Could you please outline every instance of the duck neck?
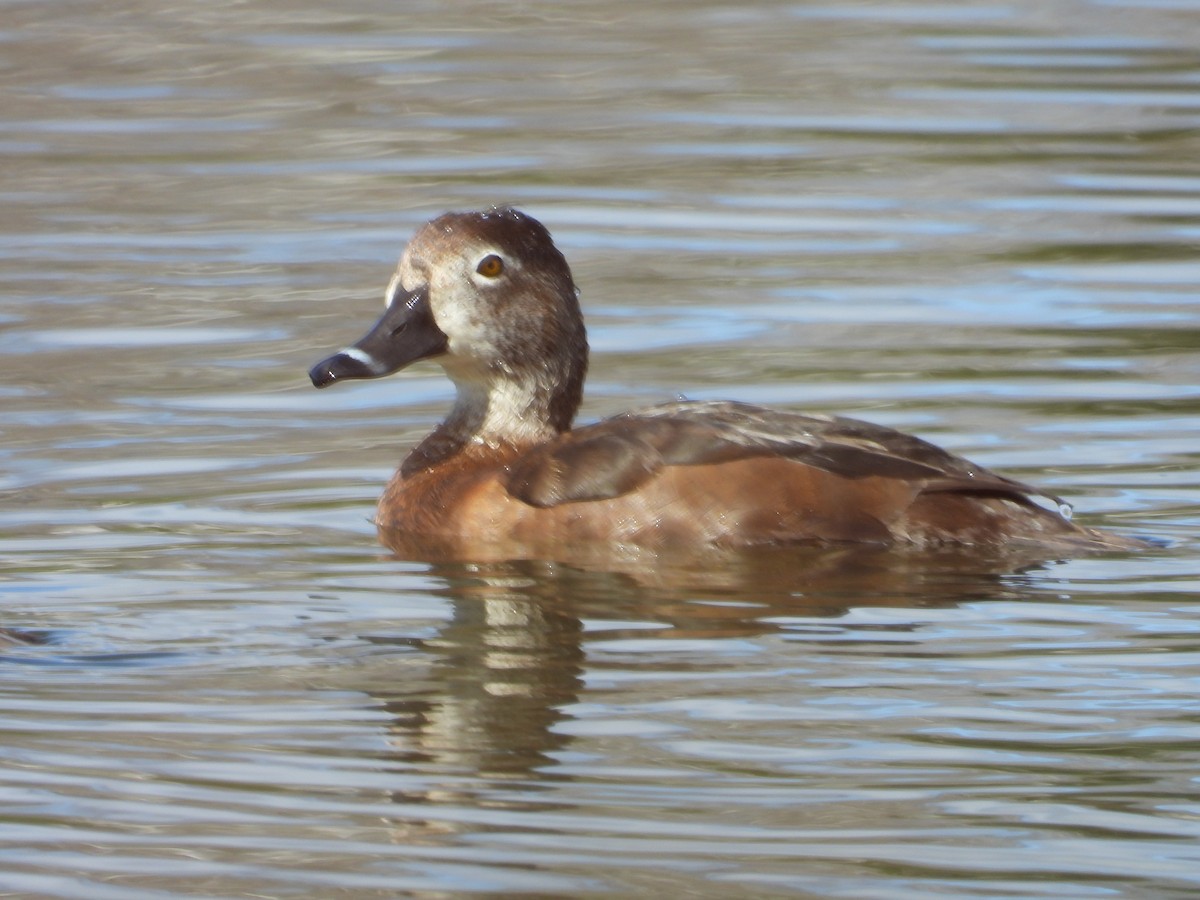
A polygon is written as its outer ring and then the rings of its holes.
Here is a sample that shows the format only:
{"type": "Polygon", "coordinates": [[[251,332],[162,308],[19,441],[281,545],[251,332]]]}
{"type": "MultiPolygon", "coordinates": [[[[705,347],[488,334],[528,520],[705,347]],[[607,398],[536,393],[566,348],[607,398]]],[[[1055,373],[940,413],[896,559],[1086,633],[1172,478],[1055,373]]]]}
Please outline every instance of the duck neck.
{"type": "Polygon", "coordinates": [[[452,376],[457,390],[456,402],[445,420],[412,451],[401,467],[402,474],[406,477],[431,468],[456,456],[481,451],[491,456],[498,452],[510,452],[541,444],[569,429],[579,402],[579,386],[561,385],[556,389],[546,384],[545,373],[536,373],[533,377],[519,378],[506,371],[503,376],[483,379],[452,376]]]}

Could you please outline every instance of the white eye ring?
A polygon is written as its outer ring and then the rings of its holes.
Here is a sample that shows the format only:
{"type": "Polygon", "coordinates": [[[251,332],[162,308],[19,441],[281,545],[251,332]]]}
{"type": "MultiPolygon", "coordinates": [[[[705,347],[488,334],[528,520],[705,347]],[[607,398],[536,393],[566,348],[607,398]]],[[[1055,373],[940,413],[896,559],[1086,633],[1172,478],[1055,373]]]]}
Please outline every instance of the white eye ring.
{"type": "Polygon", "coordinates": [[[499,255],[495,253],[489,253],[482,258],[477,264],[475,268],[476,273],[490,280],[497,278],[504,273],[506,266],[504,259],[499,255]]]}

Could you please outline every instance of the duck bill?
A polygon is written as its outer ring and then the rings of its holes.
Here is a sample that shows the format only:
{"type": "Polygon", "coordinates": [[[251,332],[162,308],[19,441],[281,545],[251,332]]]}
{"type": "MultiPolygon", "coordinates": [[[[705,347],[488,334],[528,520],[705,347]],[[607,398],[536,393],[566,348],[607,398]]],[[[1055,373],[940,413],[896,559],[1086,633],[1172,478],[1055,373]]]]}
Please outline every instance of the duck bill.
{"type": "Polygon", "coordinates": [[[310,369],[309,376],[315,388],[324,388],[338,380],[377,378],[391,374],[417,361],[443,354],[447,348],[447,339],[434,320],[426,288],[411,292],[399,292],[389,307],[364,337],[352,345],[321,361],[310,369]]]}

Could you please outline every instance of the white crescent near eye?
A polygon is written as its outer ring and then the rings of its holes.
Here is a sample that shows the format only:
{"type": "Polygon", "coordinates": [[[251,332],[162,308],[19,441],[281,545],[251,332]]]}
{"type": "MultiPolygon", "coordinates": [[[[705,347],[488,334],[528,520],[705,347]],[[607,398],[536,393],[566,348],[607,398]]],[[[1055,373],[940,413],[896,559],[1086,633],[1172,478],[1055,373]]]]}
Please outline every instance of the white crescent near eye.
{"type": "Polygon", "coordinates": [[[400,273],[396,272],[392,277],[385,291],[385,307],[389,308],[395,301],[396,295],[401,289],[400,273]]]}

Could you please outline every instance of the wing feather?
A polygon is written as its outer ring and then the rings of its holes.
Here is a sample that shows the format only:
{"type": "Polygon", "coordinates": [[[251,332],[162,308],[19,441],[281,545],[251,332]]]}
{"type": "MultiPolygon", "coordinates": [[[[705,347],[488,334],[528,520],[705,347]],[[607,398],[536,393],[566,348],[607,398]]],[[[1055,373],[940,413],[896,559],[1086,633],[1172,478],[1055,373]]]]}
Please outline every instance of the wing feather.
{"type": "Polygon", "coordinates": [[[504,486],[515,497],[537,508],[618,497],[638,488],[667,466],[702,466],[766,456],[787,458],[848,479],[882,477],[919,483],[921,492],[955,492],[1001,494],[1026,503],[1038,495],[1061,501],[1024,484],[1002,477],[914,436],[854,419],[796,414],[741,403],[679,401],[628,413],[568,432],[522,456],[511,466],[504,486]]]}

